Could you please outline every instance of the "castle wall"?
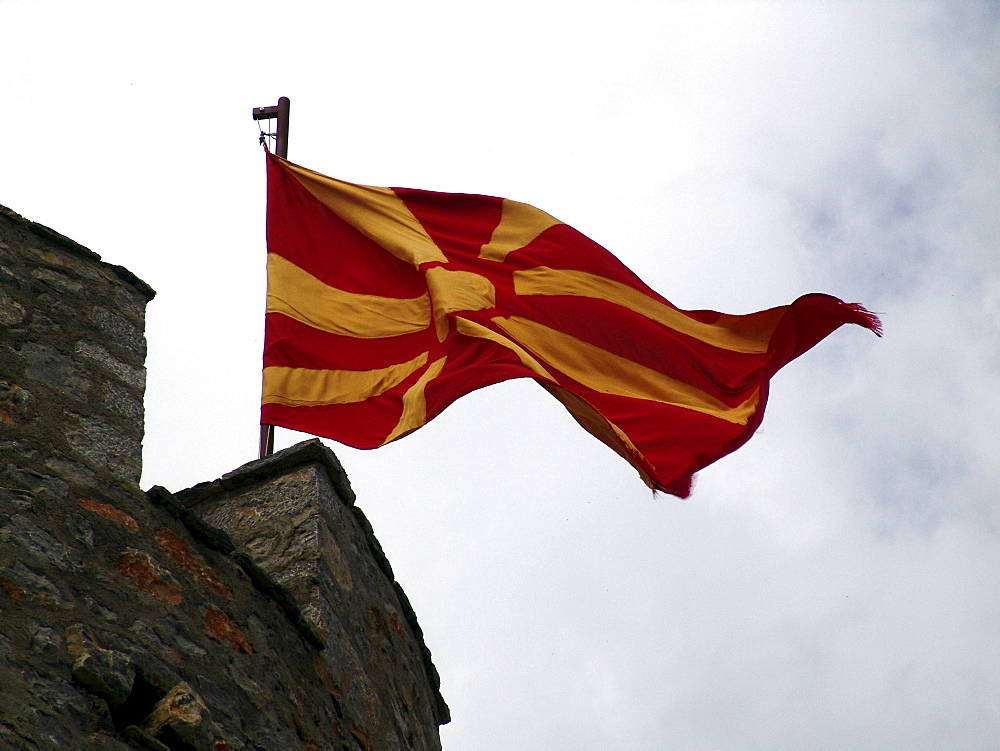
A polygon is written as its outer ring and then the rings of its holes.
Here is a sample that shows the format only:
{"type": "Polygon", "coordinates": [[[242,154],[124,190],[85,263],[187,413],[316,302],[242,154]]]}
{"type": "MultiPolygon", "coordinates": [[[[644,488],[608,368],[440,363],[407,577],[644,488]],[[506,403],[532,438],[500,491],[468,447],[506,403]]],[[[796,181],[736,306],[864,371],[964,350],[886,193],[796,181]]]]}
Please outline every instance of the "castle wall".
{"type": "Polygon", "coordinates": [[[0,749],[47,749],[439,749],[437,726],[448,717],[418,625],[332,453],[315,442],[297,447],[175,496],[162,488],[140,491],[145,342],[143,318],[152,290],[126,270],[109,264],[74,242],[0,207],[0,749]]]}

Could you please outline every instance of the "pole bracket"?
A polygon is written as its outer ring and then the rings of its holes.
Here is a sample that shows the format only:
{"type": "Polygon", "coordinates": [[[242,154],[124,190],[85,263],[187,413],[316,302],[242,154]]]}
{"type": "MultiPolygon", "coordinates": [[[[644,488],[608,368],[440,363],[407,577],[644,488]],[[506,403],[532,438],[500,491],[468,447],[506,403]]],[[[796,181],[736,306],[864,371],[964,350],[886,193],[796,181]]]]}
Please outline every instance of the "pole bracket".
{"type": "Polygon", "coordinates": [[[275,134],[267,133],[262,135],[276,137],[275,154],[283,159],[287,159],[288,134],[289,128],[290,100],[286,97],[280,97],[276,106],[254,107],[252,113],[254,121],[277,119],[277,128],[275,134]]]}

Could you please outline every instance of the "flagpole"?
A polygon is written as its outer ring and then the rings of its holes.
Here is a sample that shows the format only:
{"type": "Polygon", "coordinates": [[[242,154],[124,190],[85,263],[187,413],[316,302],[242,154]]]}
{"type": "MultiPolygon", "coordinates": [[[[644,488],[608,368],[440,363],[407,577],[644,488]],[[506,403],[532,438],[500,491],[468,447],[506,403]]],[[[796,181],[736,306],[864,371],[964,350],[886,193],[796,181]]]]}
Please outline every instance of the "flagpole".
{"type": "MultiPolygon", "coordinates": [[[[276,155],[283,159],[287,159],[289,124],[290,100],[286,97],[280,97],[276,106],[253,108],[253,117],[254,121],[276,119],[277,123],[276,133],[270,134],[262,134],[262,138],[273,135],[276,139],[275,150],[276,155]]],[[[272,454],[274,446],[274,435],[275,425],[260,424],[259,457],[263,458],[272,454]]]]}

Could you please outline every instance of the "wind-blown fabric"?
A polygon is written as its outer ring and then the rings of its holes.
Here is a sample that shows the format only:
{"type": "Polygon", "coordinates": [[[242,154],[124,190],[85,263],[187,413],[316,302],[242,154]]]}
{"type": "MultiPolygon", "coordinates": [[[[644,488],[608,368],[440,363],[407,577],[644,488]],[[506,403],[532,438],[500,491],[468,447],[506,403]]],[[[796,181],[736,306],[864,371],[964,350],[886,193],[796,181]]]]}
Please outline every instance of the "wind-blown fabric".
{"type": "Polygon", "coordinates": [[[261,422],[323,436],[363,450],[378,447],[416,430],[470,391],[512,378],[531,377],[558,399],[583,427],[627,460],[651,488],[686,498],[695,472],[744,444],[761,422],[771,375],[843,324],[855,323],[881,334],[878,319],[863,308],[820,293],[803,296],[790,305],[746,315],[680,310],[652,290],[603,247],[542,211],[528,205],[496,197],[357,185],[329,178],[268,153],[267,263],[268,281],[261,422]]]}

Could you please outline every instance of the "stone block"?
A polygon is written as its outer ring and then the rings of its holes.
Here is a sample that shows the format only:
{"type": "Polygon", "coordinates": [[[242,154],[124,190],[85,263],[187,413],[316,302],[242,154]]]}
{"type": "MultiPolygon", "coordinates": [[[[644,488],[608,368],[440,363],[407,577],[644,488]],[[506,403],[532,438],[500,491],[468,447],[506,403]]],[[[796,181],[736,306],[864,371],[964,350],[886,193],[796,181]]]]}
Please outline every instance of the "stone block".
{"type": "Polygon", "coordinates": [[[59,321],[59,327],[55,333],[61,332],[64,327],[70,328],[79,320],[80,312],[78,306],[67,301],[67,297],[60,293],[46,293],[37,296],[34,301],[33,321],[44,313],[51,317],[50,320],[59,321]]]}
{"type": "Polygon", "coordinates": [[[139,530],[139,524],[132,516],[126,513],[113,504],[100,502],[85,497],[79,499],[78,504],[82,508],[104,518],[115,522],[130,531],[134,532],[139,530]]]}
{"type": "Polygon", "coordinates": [[[36,415],[36,401],[33,394],[17,385],[6,381],[0,381],[0,421],[12,425],[18,425],[34,419],[36,415]]]}
{"type": "Polygon", "coordinates": [[[160,566],[149,554],[133,548],[126,548],[119,557],[118,570],[121,574],[131,579],[140,590],[158,599],[163,600],[172,605],[178,605],[182,600],[181,590],[179,585],[170,572],[160,566]]]}
{"type": "Polygon", "coordinates": [[[0,326],[11,327],[19,325],[25,321],[27,313],[24,307],[0,288],[0,326]]]}
{"type": "Polygon", "coordinates": [[[145,729],[153,736],[164,736],[177,739],[191,748],[209,750],[214,744],[215,739],[208,710],[203,701],[188,683],[182,682],[172,688],[156,705],[144,724],[145,729]]]}
{"type": "Polygon", "coordinates": [[[47,457],[45,461],[45,467],[63,480],[69,483],[86,486],[94,486],[97,482],[97,474],[80,463],[69,460],[57,455],[47,457]]]}
{"type": "Polygon", "coordinates": [[[32,277],[63,295],[68,294],[76,296],[83,295],[87,288],[84,284],[68,275],[52,269],[43,267],[34,269],[31,273],[32,277]]]}
{"type": "Polygon", "coordinates": [[[16,466],[6,468],[5,473],[10,482],[18,485],[37,496],[45,494],[57,497],[63,496],[68,492],[69,486],[66,482],[59,478],[30,469],[23,469],[16,466]]]}
{"type": "Polygon", "coordinates": [[[141,473],[141,442],[133,436],[124,434],[118,429],[97,418],[78,413],[66,411],[67,425],[66,438],[70,446],[78,452],[91,466],[104,468],[130,483],[138,483],[141,473]]]}
{"type": "Polygon", "coordinates": [[[40,237],[50,240],[63,247],[47,247],[37,244],[27,248],[36,262],[53,269],[71,273],[91,282],[102,282],[106,280],[99,269],[100,256],[87,248],[43,225],[33,222],[29,224],[31,231],[40,237]],[[64,250],[67,246],[75,252],[71,253],[64,250]]]}
{"type": "Polygon", "coordinates": [[[16,461],[31,461],[39,452],[35,445],[29,439],[20,438],[9,441],[0,441],[0,451],[12,457],[16,461]]]}
{"type": "Polygon", "coordinates": [[[102,385],[103,404],[111,412],[133,427],[140,435],[142,434],[144,415],[144,407],[141,399],[137,397],[133,391],[113,381],[109,381],[102,385]]]}
{"type": "Polygon", "coordinates": [[[59,391],[69,398],[79,401],[85,401],[92,387],[92,382],[85,368],[63,352],[51,346],[30,341],[21,348],[20,355],[25,367],[25,375],[29,378],[42,382],[59,391]]]}
{"type": "Polygon", "coordinates": [[[184,569],[198,582],[214,593],[227,599],[232,598],[225,584],[200,555],[194,552],[184,539],[168,528],[162,528],[156,532],[155,540],[172,560],[184,569]]]}
{"type": "Polygon", "coordinates": [[[62,641],[56,630],[36,623],[29,624],[31,632],[29,644],[29,651],[36,655],[42,655],[51,652],[60,646],[62,641]]]}
{"type": "MultiPolygon", "coordinates": [[[[63,720],[65,715],[71,715],[78,719],[86,719],[90,713],[90,704],[82,693],[73,686],[62,680],[61,674],[51,674],[41,669],[27,668],[24,673],[25,685],[32,697],[32,709],[39,714],[63,720]]],[[[59,734],[66,735],[66,727],[61,727],[59,734]]],[[[60,727],[55,722],[50,727],[60,727]]]]}
{"type": "Polygon", "coordinates": [[[25,516],[18,514],[10,518],[9,522],[0,528],[0,545],[18,549],[23,553],[34,559],[65,571],[74,570],[82,565],[82,557],[80,552],[60,542],[25,516]]]}
{"type": "Polygon", "coordinates": [[[119,652],[94,647],[84,651],[76,657],[72,669],[73,678],[83,687],[104,699],[113,706],[125,702],[130,695],[135,677],[135,671],[126,655],[119,652]]]}
{"type": "Polygon", "coordinates": [[[103,307],[95,307],[91,313],[90,318],[108,341],[127,353],[132,361],[140,363],[145,361],[146,355],[146,341],[141,330],[125,318],[103,307]]]}
{"type": "Polygon", "coordinates": [[[95,543],[94,530],[90,522],[79,514],[73,513],[68,517],[67,522],[71,533],[75,539],[87,547],[92,549],[95,543]]]}
{"type": "Polygon", "coordinates": [[[132,388],[139,394],[143,394],[145,389],[146,375],[145,368],[132,365],[123,362],[114,356],[106,349],[100,345],[86,340],[82,340],[76,343],[75,350],[76,354],[98,364],[121,381],[132,388]]]}
{"type": "MultiPolygon", "coordinates": [[[[310,500],[317,498],[316,473],[312,466],[301,467],[273,480],[239,492],[222,503],[209,502],[198,514],[209,523],[226,531],[235,544],[247,552],[256,564],[290,593],[301,606],[308,607],[318,596],[318,572],[320,520],[319,506],[310,500]]],[[[322,633],[326,628],[314,616],[312,626],[322,633]]]]}
{"type": "Polygon", "coordinates": [[[211,604],[206,609],[204,624],[204,632],[214,639],[230,646],[236,651],[246,654],[254,654],[254,649],[241,630],[224,611],[211,604]]]}
{"type": "Polygon", "coordinates": [[[35,604],[53,610],[68,610],[72,608],[72,601],[54,582],[29,568],[19,559],[0,569],[0,588],[10,601],[35,604]]]}

